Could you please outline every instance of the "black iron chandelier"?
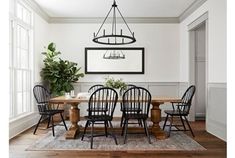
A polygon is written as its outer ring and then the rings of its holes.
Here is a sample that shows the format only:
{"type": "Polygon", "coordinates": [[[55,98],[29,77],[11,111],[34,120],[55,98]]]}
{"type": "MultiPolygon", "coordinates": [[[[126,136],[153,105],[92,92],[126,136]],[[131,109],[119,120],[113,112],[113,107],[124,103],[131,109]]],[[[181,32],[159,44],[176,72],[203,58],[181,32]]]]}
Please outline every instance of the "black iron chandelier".
{"type": "Polygon", "coordinates": [[[112,45],[121,45],[130,44],[136,42],[136,40],[134,36],[134,32],[131,31],[123,16],[118,8],[115,0],[114,1],[111,8],[108,13],[99,29],[97,33],[94,33],[94,35],[93,42],[101,44],[112,45]],[[102,28],[109,16],[112,11],[113,11],[112,24],[111,33],[107,33],[107,30],[103,29],[103,34],[101,33],[102,28]],[[127,33],[129,34],[124,34],[124,32],[121,28],[117,33],[117,17],[116,13],[120,13],[119,14],[127,29],[127,33]]]}

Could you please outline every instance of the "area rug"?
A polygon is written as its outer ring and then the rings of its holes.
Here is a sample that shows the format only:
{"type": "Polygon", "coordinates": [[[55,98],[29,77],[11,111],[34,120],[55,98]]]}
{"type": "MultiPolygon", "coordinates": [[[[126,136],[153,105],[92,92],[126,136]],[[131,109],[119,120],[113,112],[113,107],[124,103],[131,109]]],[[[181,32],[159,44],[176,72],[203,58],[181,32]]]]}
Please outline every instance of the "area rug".
{"type": "MultiPolygon", "coordinates": [[[[207,150],[194,140],[182,132],[180,131],[172,131],[170,137],[164,140],[156,140],[154,136],[151,136],[151,144],[148,143],[147,137],[143,134],[127,134],[127,140],[126,144],[122,143],[124,142],[123,136],[116,134],[118,145],[116,145],[113,138],[109,136],[110,137],[95,137],[93,140],[93,148],[95,149],[90,149],[90,139],[85,136],[82,142],[80,136],[75,139],[65,139],[64,135],[66,131],[63,126],[55,126],[55,137],[52,136],[52,132],[50,131],[44,136],[28,147],[26,150],[35,151],[42,150],[46,151],[57,150],[71,150],[86,151],[90,150],[115,151],[129,151],[133,150],[144,151],[184,151],[196,151],[207,150]]],[[[119,127],[120,122],[113,121],[113,126],[119,127]]],[[[85,122],[80,121],[80,125],[84,125],[85,122]]],[[[149,122],[148,125],[152,125],[149,122]]]]}

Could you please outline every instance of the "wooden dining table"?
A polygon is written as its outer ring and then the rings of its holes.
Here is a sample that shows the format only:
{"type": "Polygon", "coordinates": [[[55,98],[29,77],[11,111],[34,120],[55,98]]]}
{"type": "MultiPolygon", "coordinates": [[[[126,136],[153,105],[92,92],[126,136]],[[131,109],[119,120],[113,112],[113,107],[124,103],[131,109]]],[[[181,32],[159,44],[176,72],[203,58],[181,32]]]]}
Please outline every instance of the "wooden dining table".
{"type": "MultiPolygon", "coordinates": [[[[68,131],[66,132],[65,137],[67,139],[75,139],[77,134],[79,133],[81,129],[80,128],[78,124],[78,123],[80,120],[80,110],[78,106],[81,103],[88,103],[89,99],[90,98],[85,97],[77,98],[65,98],[65,96],[58,96],[60,97],[51,98],[49,102],[51,104],[64,104],[62,105],[70,104],[71,106],[70,110],[69,111],[69,117],[71,124],[71,125],[68,131]]],[[[161,129],[159,124],[161,120],[161,112],[160,105],[169,102],[179,102],[182,100],[179,98],[173,97],[169,97],[153,96],[151,102],[152,106],[151,111],[151,120],[153,124],[152,125],[150,128],[152,134],[158,139],[163,139],[167,138],[167,134],[161,129]]],[[[122,102],[122,98],[118,98],[118,102],[122,102]]]]}

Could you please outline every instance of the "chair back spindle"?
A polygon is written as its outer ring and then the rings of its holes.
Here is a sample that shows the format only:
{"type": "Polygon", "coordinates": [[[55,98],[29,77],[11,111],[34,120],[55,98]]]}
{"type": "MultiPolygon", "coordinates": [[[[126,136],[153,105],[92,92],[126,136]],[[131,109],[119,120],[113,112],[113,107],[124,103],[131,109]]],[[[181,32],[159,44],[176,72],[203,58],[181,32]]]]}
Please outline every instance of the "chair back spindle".
{"type": "Polygon", "coordinates": [[[88,91],[90,93],[92,93],[98,89],[103,87],[105,86],[101,84],[97,84],[92,86],[91,86],[88,91]]]}
{"type": "Polygon", "coordinates": [[[185,92],[183,95],[181,99],[183,101],[179,104],[182,104],[182,106],[178,106],[178,108],[180,108],[179,110],[184,113],[187,114],[189,114],[190,109],[192,101],[192,99],[194,95],[196,88],[194,85],[191,85],[185,92]]]}
{"type": "Polygon", "coordinates": [[[35,87],[34,85],[33,92],[34,96],[37,103],[38,109],[40,114],[41,113],[42,113],[48,110],[49,110],[48,104],[50,99],[50,94],[48,90],[44,87],[41,85],[36,85],[35,87]]]}
{"type": "Polygon", "coordinates": [[[123,101],[122,108],[125,114],[128,115],[128,114],[135,115],[135,114],[137,115],[141,114],[146,116],[146,117],[148,116],[151,102],[151,95],[149,91],[142,87],[133,87],[129,89],[123,94],[123,101]]]}
{"type": "Polygon", "coordinates": [[[102,116],[107,117],[113,118],[113,114],[116,106],[117,98],[118,100],[118,95],[116,91],[114,89],[106,87],[104,87],[98,89],[91,94],[88,105],[88,117],[98,117],[102,118],[102,116]],[[95,109],[97,110],[94,110],[95,109]]]}

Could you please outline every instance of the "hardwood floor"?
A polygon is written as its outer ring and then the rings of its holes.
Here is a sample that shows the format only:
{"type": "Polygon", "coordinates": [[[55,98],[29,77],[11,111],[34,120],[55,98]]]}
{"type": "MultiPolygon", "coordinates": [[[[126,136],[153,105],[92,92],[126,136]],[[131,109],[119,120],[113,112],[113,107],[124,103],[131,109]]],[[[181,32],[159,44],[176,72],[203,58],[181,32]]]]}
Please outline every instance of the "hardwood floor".
{"type": "MultiPolygon", "coordinates": [[[[141,152],[137,151],[131,152],[123,152],[117,151],[107,152],[99,151],[101,152],[93,151],[82,152],[76,151],[24,151],[27,147],[38,139],[43,136],[51,129],[43,130],[38,130],[36,135],[32,135],[34,127],[22,133],[9,141],[9,152],[10,158],[56,158],[86,158],[116,158],[120,157],[129,158],[133,157],[134,158],[138,158],[142,157],[147,158],[155,158],[153,157],[162,158],[199,158],[197,157],[204,158],[226,158],[226,148],[227,144],[223,141],[210,134],[205,131],[205,121],[197,121],[195,122],[191,122],[191,125],[194,131],[195,135],[195,140],[207,149],[206,151],[195,151],[191,152],[174,151],[170,152],[168,151],[162,152],[164,151],[158,152],[141,152]]],[[[187,134],[191,136],[189,132],[187,134]]]]}

